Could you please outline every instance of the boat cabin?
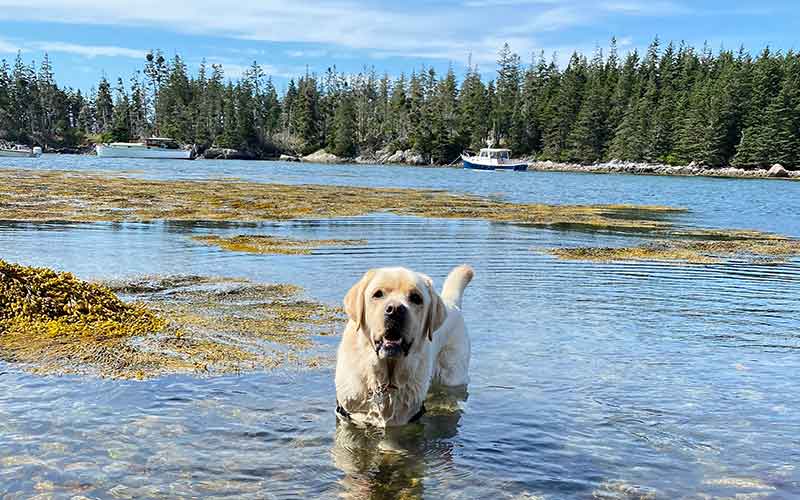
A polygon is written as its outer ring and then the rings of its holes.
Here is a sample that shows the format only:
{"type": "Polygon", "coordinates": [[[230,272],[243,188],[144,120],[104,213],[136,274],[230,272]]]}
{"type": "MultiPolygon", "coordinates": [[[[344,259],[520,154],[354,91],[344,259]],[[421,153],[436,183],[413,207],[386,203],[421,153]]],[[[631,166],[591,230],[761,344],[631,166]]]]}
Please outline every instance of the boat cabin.
{"type": "Polygon", "coordinates": [[[151,138],[145,139],[145,145],[148,147],[154,147],[164,149],[180,149],[179,144],[174,139],[168,138],[153,137],[151,138]]]}
{"type": "Polygon", "coordinates": [[[493,148],[484,148],[480,150],[479,157],[481,159],[492,161],[499,163],[503,163],[509,160],[511,151],[509,149],[493,148]]]}

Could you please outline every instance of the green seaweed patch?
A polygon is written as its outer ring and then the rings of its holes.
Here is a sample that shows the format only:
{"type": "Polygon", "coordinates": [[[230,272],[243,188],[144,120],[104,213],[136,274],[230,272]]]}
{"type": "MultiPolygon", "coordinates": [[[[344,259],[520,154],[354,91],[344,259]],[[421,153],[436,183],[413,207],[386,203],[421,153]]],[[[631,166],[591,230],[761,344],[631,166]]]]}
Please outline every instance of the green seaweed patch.
{"type": "Polygon", "coordinates": [[[329,239],[307,240],[289,239],[268,235],[240,235],[229,237],[224,237],[213,235],[193,236],[193,240],[206,244],[216,246],[222,249],[230,251],[263,254],[303,255],[312,253],[316,249],[325,247],[365,245],[366,240],[351,240],[329,239]]]}
{"type": "Polygon", "coordinates": [[[713,264],[736,258],[749,260],[754,263],[771,263],[782,262],[789,258],[800,256],[800,240],[793,239],[752,231],[747,231],[699,230],[680,233],[685,237],[690,236],[694,239],[673,239],[661,240],[632,247],[586,247],[549,249],[550,253],[562,259],[609,262],[618,261],[668,261],[701,264],[713,264]],[[704,240],[698,238],[712,238],[704,240]]]}
{"type": "Polygon", "coordinates": [[[668,207],[624,205],[555,205],[514,203],[472,195],[458,195],[439,190],[398,189],[321,185],[286,185],[227,180],[153,180],[88,173],[0,169],[0,220],[25,221],[68,221],[72,222],[176,220],[257,222],[261,221],[355,216],[381,212],[424,217],[486,220],[548,227],[587,230],[622,230],[655,231],[670,228],[667,217],[686,210],[668,207]]]}
{"type": "Polygon", "coordinates": [[[314,355],[304,356],[302,352],[312,345],[311,336],[333,334],[343,318],[342,310],[304,299],[301,287],[285,284],[256,284],[246,280],[192,276],[141,279],[127,282],[115,281],[106,285],[83,281],[68,273],[8,263],[0,259],[0,359],[24,365],[32,372],[42,374],[83,374],[114,378],[140,379],[175,373],[216,374],[268,369],[288,363],[316,368],[322,359],[314,355]],[[116,293],[123,294],[134,302],[123,301],[116,293]]]}

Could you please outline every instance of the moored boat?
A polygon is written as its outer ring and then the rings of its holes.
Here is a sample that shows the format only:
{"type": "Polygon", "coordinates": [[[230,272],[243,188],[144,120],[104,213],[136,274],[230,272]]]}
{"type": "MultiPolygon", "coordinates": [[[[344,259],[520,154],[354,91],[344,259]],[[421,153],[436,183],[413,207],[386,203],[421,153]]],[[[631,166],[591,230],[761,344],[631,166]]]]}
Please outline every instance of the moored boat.
{"type": "Polygon", "coordinates": [[[528,164],[521,160],[511,159],[511,150],[502,148],[482,148],[478,155],[471,155],[465,152],[461,156],[464,168],[475,170],[500,170],[523,171],[527,170],[528,164]]]}
{"type": "Polygon", "coordinates": [[[191,150],[182,149],[179,144],[175,140],[168,138],[161,138],[155,137],[147,139],[143,142],[131,143],[119,142],[104,144],[100,144],[96,146],[97,155],[101,157],[126,158],[180,159],[192,159],[193,155],[191,150]]]}
{"type": "Polygon", "coordinates": [[[41,156],[43,150],[39,147],[30,148],[23,145],[15,145],[13,146],[0,146],[0,157],[13,157],[32,158],[41,156]]]}

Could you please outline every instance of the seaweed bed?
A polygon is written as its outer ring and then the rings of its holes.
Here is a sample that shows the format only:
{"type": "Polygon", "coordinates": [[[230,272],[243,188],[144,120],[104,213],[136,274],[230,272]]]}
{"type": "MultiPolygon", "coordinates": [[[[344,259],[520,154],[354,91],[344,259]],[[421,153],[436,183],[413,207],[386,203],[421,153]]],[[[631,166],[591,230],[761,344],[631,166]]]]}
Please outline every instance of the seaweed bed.
{"type": "Polygon", "coordinates": [[[291,285],[265,285],[237,279],[181,276],[99,284],[82,281],[70,274],[12,264],[0,260],[0,359],[25,365],[33,372],[43,374],[85,374],[116,378],[147,378],[172,373],[226,373],[273,368],[287,362],[300,366],[316,366],[327,360],[301,352],[311,346],[311,335],[332,334],[342,315],[341,310],[303,299],[301,288],[291,285]],[[135,302],[124,302],[117,294],[129,297],[135,302]]]}
{"type": "Polygon", "coordinates": [[[0,221],[68,221],[72,222],[180,220],[253,222],[257,221],[354,216],[386,211],[403,215],[449,218],[469,218],[552,227],[599,230],[655,230],[669,226],[663,216],[686,211],[670,207],[617,205],[580,206],[532,204],[518,204],[470,195],[455,195],[442,191],[402,189],[382,189],[344,186],[267,184],[234,180],[151,180],[94,173],[2,169],[0,176],[0,221]]]}
{"type": "Polygon", "coordinates": [[[314,249],[333,246],[366,245],[366,240],[339,240],[335,239],[319,240],[307,240],[289,239],[268,235],[238,235],[231,237],[224,237],[212,235],[194,236],[193,240],[210,245],[214,245],[225,250],[231,251],[262,254],[276,254],[297,255],[310,254],[314,249]]]}
{"type": "Polygon", "coordinates": [[[716,231],[697,230],[673,233],[679,238],[659,240],[632,247],[587,247],[550,249],[549,252],[563,259],[607,262],[644,260],[649,261],[673,261],[700,264],[712,264],[731,259],[743,259],[753,263],[774,263],[784,261],[788,258],[800,256],[800,241],[769,234],[749,231],[716,231]]]}
{"type": "MultiPolygon", "coordinates": [[[[797,255],[797,240],[759,232],[692,229],[678,232],[669,219],[686,209],[656,206],[614,205],[556,205],[512,203],[496,199],[431,190],[365,188],[344,186],[267,184],[229,179],[205,180],[149,180],[112,174],[14,169],[1,169],[0,177],[0,220],[13,221],[123,222],[128,221],[148,222],[158,220],[257,222],[261,221],[354,216],[386,211],[398,214],[426,217],[477,219],[567,230],[592,231],[613,231],[646,236],[659,241],[635,247],[555,249],[547,250],[562,258],[601,261],[630,260],[665,260],[706,263],[734,256],[764,257],[773,261],[797,255]]],[[[326,240],[305,242],[264,237],[223,237],[212,235],[197,237],[199,241],[229,250],[263,253],[307,253],[321,245],[359,244],[364,242],[326,240]]]]}

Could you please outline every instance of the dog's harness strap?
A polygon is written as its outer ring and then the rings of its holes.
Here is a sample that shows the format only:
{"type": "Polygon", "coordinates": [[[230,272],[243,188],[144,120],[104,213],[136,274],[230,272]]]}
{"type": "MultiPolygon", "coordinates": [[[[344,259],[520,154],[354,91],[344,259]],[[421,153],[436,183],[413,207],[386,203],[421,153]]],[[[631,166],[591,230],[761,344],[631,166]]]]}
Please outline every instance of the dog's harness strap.
{"type": "Polygon", "coordinates": [[[339,416],[345,420],[348,421],[352,421],[350,413],[341,406],[337,400],[336,412],[337,416],[339,416]]]}
{"type": "Polygon", "coordinates": [[[409,423],[414,423],[418,421],[426,412],[426,407],[425,409],[424,403],[420,409],[414,416],[413,415],[409,421],[409,423]]]}
{"type": "MultiPolygon", "coordinates": [[[[351,423],[352,419],[350,413],[341,406],[337,400],[337,404],[335,412],[337,416],[351,423]]],[[[420,410],[415,414],[411,418],[408,423],[415,423],[420,420],[422,416],[426,413],[426,408],[423,404],[420,410]]]]}

